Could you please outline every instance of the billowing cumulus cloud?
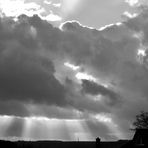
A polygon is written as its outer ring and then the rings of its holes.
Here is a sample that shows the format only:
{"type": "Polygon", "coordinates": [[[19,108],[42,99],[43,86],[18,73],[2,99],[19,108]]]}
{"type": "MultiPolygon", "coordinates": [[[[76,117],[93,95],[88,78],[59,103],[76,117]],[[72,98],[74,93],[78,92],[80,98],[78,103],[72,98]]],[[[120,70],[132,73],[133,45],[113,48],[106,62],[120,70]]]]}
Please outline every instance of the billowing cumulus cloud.
{"type": "MultiPolygon", "coordinates": [[[[39,53],[42,49],[42,46],[40,46],[36,36],[37,29],[30,24],[26,16],[23,17],[16,23],[10,19],[1,19],[0,25],[1,35],[1,39],[0,43],[1,49],[0,55],[1,57],[0,64],[1,68],[0,73],[0,97],[1,101],[16,100],[20,102],[31,102],[38,103],[42,102],[43,103],[64,104],[65,94],[64,86],[62,86],[58,80],[54,76],[55,69],[53,64],[50,58],[45,57],[39,53]]],[[[35,19],[32,17],[32,21],[35,19]]]]}

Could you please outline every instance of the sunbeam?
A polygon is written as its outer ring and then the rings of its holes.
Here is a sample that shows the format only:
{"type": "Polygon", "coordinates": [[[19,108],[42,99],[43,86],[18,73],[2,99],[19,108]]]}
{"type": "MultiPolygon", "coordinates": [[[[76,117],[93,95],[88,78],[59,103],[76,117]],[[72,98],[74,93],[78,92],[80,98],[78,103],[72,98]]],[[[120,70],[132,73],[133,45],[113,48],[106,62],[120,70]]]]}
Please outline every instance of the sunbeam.
{"type": "Polygon", "coordinates": [[[5,116],[0,116],[0,138],[5,138],[2,136],[4,136],[7,130],[13,121],[13,117],[4,115],[5,116]]]}
{"type": "Polygon", "coordinates": [[[90,131],[85,122],[85,120],[78,120],[70,119],[72,120],[64,119],[56,119],[52,118],[52,119],[44,117],[28,117],[24,119],[25,123],[24,132],[23,130],[22,137],[24,137],[26,139],[37,140],[35,139],[46,140],[55,140],[53,139],[62,140],[84,140],[82,141],[93,139],[93,138],[90,131]]]}
{"type": "Polygon", "coordinates": [[[98,121],[99,122],[103,123],[105,126],[106,124],[106,126],[109,130],[109,135],[112,136],[116,137],[118,139],[124,139],[125,137],[122,132],[118,126],[113,120],[111,116],[112,115],[102,113],[101,114],[97,114],[95,117],[98,121]]]}

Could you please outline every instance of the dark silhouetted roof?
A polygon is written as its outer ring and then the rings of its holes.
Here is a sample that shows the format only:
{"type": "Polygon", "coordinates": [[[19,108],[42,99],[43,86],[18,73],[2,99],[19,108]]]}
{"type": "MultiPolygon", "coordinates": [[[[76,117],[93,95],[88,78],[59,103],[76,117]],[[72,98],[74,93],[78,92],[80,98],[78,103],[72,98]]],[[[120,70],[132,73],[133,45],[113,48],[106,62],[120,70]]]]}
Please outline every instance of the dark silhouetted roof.
{"type": "Polygon", "coordinates": [[[133,141],[138,142],[140,139],[144,140],[142,141],[148,144],[148,129],[137,129],[135,134],[133,138],[133,141]]]}
{"type": "Polygon", "coordinates": [[[136,131],[134,135],[133,139],[126,144],[121,147],[124,148],[148,148],[148,129],[136,129],[136,131]]]}

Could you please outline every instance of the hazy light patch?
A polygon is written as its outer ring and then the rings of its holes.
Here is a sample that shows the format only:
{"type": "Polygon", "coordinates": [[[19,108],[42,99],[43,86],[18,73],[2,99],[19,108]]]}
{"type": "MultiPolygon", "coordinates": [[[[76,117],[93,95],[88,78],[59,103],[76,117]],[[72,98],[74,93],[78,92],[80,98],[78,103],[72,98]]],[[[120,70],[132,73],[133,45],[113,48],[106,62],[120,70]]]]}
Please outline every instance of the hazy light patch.
{"type": "Polygon", "coordinates": [[[28,117],[26,118],[25,119],[25,127],[22,136],[23,137],[26,139],[34,140],[37,139],[42,139],[47,140],[45,139],[52,140],[79,140],[88,140],[92,139],[92,137],[90,131],[87,126],[85,122],[85,120],[81,120],[71,119],[68,120],[51,118],[41,117],[28,117]],[[68,136],[63,136],[66,135],[68,136]]]}
{"type": "Polygon", "coordinates": [[[97,82],[97,79],[91,75],[87,74],[88,73],[78,72],[75,76],[78,80],[82,80],[83,79],[92,81],[97,82]]]}
{"type": "Polygon", "coordinates": [[[125,137],[120,129],[116,123],[115,124],[110,114],[101,113],[96,115],[95,114],[95,119],[97,119],[99,123],[100,122],[101,122],[105,124],[109,130],[110,131],[109,135],[113,135],[114,136],[118,139],[124,139],[125,137]]]}
{"type": "MultiPolygon", "coordinates": [[[[142,41],[144,37],[144,33],[141,31],[135,33],[134,32],[133,37],[139,39],[142,44],[142,41]]],[[[141,44],[141,46],[142,46],[142,45],[141,44]]]]}
{"type": "Polygon", "coordinates": [[[69,68],[75,71],[76,71],[81,68],[79,67],[81,66],[76,66],[68,62],[65,62],[64,65],[69,68]]]}
{"type": "Polygon", "coordinates": [[[144,58],[146,56],[146,52],[145,49],[138,49],[137,52],[137,58],[140,63],[143,64],[144,58]]]}
{"type": "Polygon", "coordinates": [[[13,120],[13,117],[4,115],[5,116],[0,116],[0,137],[3,137],[4,136],[6,131],[9,127],[11,124],[13,120]]]}
{"type": "Polygon", "coordinates": [[[59,8],[61,7],[61,3],[55,3],[57,4],[52,4],[54,7],[59,8]]]}
{"type": "Polygon", "coordinates": [[[144,56],[142,57],[146,56],[145,50],[143,49],[138,49],[138,54],[137,52],[138,56],[144,56]]]}
{"type": "Polygon", "coordinates": [[[75,12],[81,7],[82,3],[84,0],[61,0],[61,11],[65,19],[69,14],[73,14],[75,12]]]}
{"type": "Polygon", "coordinates": [[[91,99],[93,99],[95,101],[101,101],[102,100],[102,96],[100,95],[96,95],[98,96],[94,96],[92,97],[91,95],[91,99]]]}
{"type": "Polygon", "coordinates": [[[107,126],[111,133],[108,135],[113,135],[114,136],[118,139],[126,139],[126,137],[123,133],[118,125],[113,122],[112,122],[107,126]]]}
{"type": "Polygon", "coordinates": [[[52,140],[59,139],[59,140],[63,138],[61,134],[59,133],[63,131],[62,126],[64,121],[60,119],[51,119],[44,117],[28,117],[26,118],[25,119],[25,126],[23,136],[24,137],[26,138],[36,140],[34,139],[47,140],[52,140]],[[61,136],[60,138],[59,135],[61,136]]]}
{"type": "Polygon", "coordinates": [[[108,115],[102,114],[98,114],[94,117],[100,122],[107,123],[111,123],[112,122],[112,118],[107,116],[108,115]]]}
{"type": "Polygon", "coordinates": [[[33,38],[35,38],[37,35],[37,31],[35,27],[31,26],[30,28],[30,32],[33,38]]]}
{"type": "Polygon", "coordinates": [[[93,138],[89,129],[86,123],[85,124],[85,120],[67,120],[66,122],[68,129],[68,130],[70,134],[71,139],[78,141],[78,140],[83,141],[87,141],[91,139],[93,139],[93,138]]]}
{"type": "Polygon", "coordinates": [[[31,131],[32,121],[27,118],[25,118],[25,123],[24,128],[22,133],[22,137],[25,138],[26,138],[31,140],[30,131],[31,131]]]}
{"type": "Polygon", "coordinates": [[[69,12],[74,10],[79,3],[80,0],[62,0],[63,9],[65,9],[65,11],[69,12]]]}

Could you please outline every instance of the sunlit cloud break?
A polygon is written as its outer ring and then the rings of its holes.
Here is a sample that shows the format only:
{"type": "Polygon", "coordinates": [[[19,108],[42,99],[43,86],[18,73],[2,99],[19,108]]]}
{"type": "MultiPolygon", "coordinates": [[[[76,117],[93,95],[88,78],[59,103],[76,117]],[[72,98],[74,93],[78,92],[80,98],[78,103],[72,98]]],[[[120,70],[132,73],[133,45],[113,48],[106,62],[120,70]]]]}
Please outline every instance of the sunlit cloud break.
{"type": "Polygon", "coordinates": [[[128,17],[129,18],[133,18],[137,16],[139,14],[135,13],[131,14],[130,12],[126,11],[122,14],[128,17]]]}
{"type": "Polygon", "coordinates": [[[119,139],[125,139],[125,136],[122,132],[118,126],[113,120],[111,116],[112,115],[101,113],[96,115],[93,117],[97,119],[95,120],[99,120],[97,121],[103,123],[108,127],[108,130],[109,128],[111,133],[109,134],[111,134],[118,138],[119,139]]]}
{"type": "Polygon", "coordinates": [[[110,123],[113,122],[111,117],[108,116],[104,114],[98,114],[94,117],[100,122],[106,123],[110,123]]]}
{"type": "MultiPolygon", "coordinates": [[[[21,137],[15,137],[15,139],[22,140],[26,139],[31,140],[56,140],[54,139],[61,140],[71,140],[76,139],[79,137],[80,140],[88,140],[92,138],[93,138],[85,122],[85,120],[81,119],[78,120],[74,119],[69,120],[67,119],[61,119],[42,117],[27,117],[21,118],[23,117],[7,116],[0,116],[0,138],[3,138],[3,135],[5,135],[11,126],[12,126],[14,121],[18,121],[14,123],[20,123],[24,126],[22,130],[20,130],[21,137]],[[37,131],[41,134],[35,134],[36,132],[37,131]],[[67,130],[64,129],[66,128],[67,130]]],[[[10,137],[11,141],[13,137],[10,137]]],[[[7,139],[9,138],[8,136],[7,139]]]]}
{"type": "Polygon", "coordinates": [[[96,82],[98,80],[96,78],[91,75],[87,74],[88,73],[79,72],[76,74],[76,78],[80,80],[84,79],[87,80],[93,81],[96,82]]]}
{"type": "Polygon", "coordinates": [[[75,65],[68,63],[70,62],[65,62],[64,65],[70,68],[75,71],[79,69],[81,68],[79,66],[75,66],[75,65]]]}
{"type": "Polygon", "coordinates": [[[69,68],[73,70],[73,71],[77,71],[76,75],[74,76],[79,80],[80,80],[84,79],[96,82],[98,80],[93,76],[92,75],[85,73],[87,72],[81,72],[77,70],[80,70],[80,66],[76,66],[68,62],[65,62],[64,65],[69,68]]]}

